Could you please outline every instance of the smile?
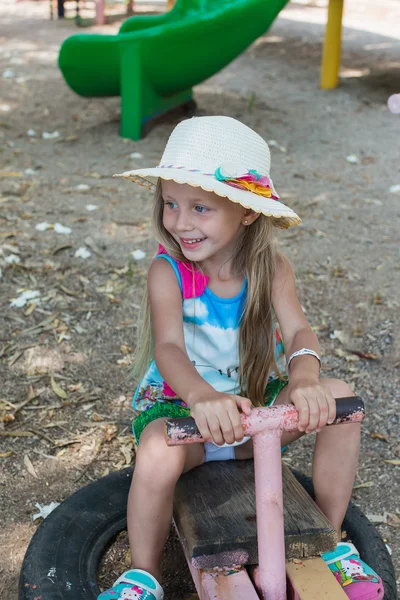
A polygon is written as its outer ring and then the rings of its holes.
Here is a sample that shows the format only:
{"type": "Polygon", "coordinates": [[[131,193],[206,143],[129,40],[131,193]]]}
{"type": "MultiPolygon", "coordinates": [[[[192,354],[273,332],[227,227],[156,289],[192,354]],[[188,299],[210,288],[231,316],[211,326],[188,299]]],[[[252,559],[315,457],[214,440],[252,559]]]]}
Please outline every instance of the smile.
{"type": "Polygon", "coordinates": [[[180,242],[183,247],[190,247],[194,248],[200,245],[206,238],[202,238],[196,238],[190,239],[180,238],[180,242]]]}
{"type": "Polygon", "coordinates": [[[193,244],[198,243],[204,240],[206,238],[200,238],[188,240],[181,238],[181,241],[184,243],[193,244]]]}

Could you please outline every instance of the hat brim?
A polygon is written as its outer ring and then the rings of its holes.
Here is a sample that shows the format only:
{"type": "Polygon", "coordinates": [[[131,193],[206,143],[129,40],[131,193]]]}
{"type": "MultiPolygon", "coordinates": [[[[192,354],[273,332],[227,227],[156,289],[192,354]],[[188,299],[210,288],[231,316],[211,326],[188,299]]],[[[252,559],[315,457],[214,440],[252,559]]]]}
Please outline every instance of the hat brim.
{"type": "Polygon", "coordinates": [[[155,191],[158,178],[166,180],[172,180],[178,183],[191,185],[193,187],[201,187],[204,191],[212,192],[222,197],[226,197],[233,202],[238,203],[244,207],[253,211],[274,219],[274,225],[284,229],[300,224],[302,219],[291,209],[279,201],[261,196],[246,190],[242,190],[219,181],[213,177],[196,172],[173,168],[165,168],[155,167],[153,168],[132,170],[113,176],[130,180],[151,190],[155,191]]]}

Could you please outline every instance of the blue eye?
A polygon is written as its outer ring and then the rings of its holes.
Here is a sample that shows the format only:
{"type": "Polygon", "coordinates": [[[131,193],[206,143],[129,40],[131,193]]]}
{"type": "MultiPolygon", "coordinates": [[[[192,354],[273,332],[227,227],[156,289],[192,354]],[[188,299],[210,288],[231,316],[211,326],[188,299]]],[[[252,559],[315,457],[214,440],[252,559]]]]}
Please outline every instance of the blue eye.
{"type": "Polygon", "coordinates": [[[208,211],[209,209],[205,207],[200,205],[196,205],[195,207],[195,211],[199,213],[204,213],[208,211]]]}
{"type": "Polygon", "coordinates": [[[177,203],[176,203],[172,201],[165,201],[164,206],[166,206],[171,209],[177,208],[178,207],[177,203]]]}

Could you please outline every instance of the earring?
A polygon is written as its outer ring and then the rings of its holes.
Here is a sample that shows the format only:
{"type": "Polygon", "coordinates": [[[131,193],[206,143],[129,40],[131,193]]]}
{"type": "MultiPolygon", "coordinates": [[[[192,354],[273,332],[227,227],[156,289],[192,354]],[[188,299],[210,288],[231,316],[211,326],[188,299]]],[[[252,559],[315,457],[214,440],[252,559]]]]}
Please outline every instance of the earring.
{"type": "Polygon", "coordinates": [[[246,225],[248,224],[248,221],[246,220],[244,220],[243,224],[246,225]]]}

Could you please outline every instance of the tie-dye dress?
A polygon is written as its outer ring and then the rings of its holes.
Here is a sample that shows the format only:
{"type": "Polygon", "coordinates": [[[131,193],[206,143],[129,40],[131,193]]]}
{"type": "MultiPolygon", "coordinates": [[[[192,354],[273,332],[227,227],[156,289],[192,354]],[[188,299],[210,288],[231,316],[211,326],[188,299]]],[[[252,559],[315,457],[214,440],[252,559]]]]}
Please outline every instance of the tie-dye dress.
{"type": "MultiPolygon", "coordinates": [[[[208,277],[198,271],[193,271],[191,265],[178,261],[167,254],[166,250],[161,245],[155,259],[163,259],[168,261],[174,270],[182,295],[183,325],[186,350],[189,358],[200,375],[218,392],[238,394],[240,390],[238,373],[239,361],[239,326],[245,303],[247,287],[246,280],[238,295],[231,298],[219,298],[208,287],[208,277]]],[[[137,441],[145,426],[154,419],[160,417],[189,416],[187,404],[179,398],[160,374],[153,359],[137,388],[133,400],[133,409],[141,414],[132,423],[137,441]]],[[[284,349],[278,327],[274,323],[275,343],[275,357],[279,371],[284,374],[286,368],[284,349]]],[[[271,373],[270,382],[277,378],[276,373],[271,373]]]]}

